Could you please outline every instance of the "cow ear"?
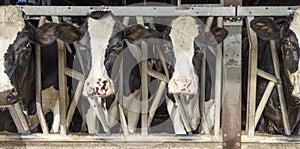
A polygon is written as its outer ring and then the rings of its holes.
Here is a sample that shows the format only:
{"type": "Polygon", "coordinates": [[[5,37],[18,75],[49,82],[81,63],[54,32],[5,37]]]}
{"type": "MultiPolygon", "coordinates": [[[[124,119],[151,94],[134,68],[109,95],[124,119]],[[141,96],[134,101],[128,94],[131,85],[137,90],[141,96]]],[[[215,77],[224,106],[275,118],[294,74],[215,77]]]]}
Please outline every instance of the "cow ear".
{"type": "Polygon", "coordinates": [[[37,29],[35,32],[34,38],[39,42],[46,45],[52,44],[56,39],[56,36],[54,34],[57,24],[55,23],[45,23],[45,24],[38,28],[37,29]]]}
{"type": "Polygon", "coordinates": [[[208,43],[214,43],[215,40],[218,44],[220,43],[227,37],[228,33],[229,32],[225,29],[220,27],[216,27],[212,29],[211,28],[210,32],[205,33],[205,37],[208,41],[208,43]]]}
{"type": "Polygon", "coordinates": [[[63,24],[56,25],[58,26],[56,27],[54,35],[59,39],[65,42],[70,44],[71,43],[79,39],[80,39],[81,35],[81,34],[80,30],[76,27],[72,25],[67,23],[63,23],[63,24]]]}
{"type": "Polygon", "coordinates": [[[146,34],[149,33],[144,26],[140,25],[141,24],[137,24],[126,28],[123,30],[124,36],[124,38],[129,40],[131,42],[139,41],[141,38],[149,36],[146,34]]]}
{"type": "Polygon", "coordinates": [[[260,18],[256,18],[251,21],[250,24],[251,27],[256,33],[258,37],[264,40],[272,40],[278,37],[279,37],[280,30],[277,24],[271,19],[267,17],[258,17],[260,18]]]}

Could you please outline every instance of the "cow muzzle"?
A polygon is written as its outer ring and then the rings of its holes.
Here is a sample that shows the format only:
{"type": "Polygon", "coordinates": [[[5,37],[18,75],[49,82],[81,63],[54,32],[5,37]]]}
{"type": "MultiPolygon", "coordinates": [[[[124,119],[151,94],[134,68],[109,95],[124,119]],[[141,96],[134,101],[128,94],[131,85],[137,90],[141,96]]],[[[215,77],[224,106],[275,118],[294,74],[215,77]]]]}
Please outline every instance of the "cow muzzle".
{"type": "Polygon", "coordinates": [[[113,86],[110,80],[104,79],[91,79],[93,80],[86,81],[86,90],[88,97],[93,98],[95,98],[99,97],[101,98],[106,97],[112,95],[114,92],[113,86]]]}
{"type": "Polygon", "coordinates": [[[178,94],[197,94],[197,88],[195,87],[196,85],[194,81],[190,79],[180,78],[174,78],[170,80],[169,85],[169,93],[178,94]]]}

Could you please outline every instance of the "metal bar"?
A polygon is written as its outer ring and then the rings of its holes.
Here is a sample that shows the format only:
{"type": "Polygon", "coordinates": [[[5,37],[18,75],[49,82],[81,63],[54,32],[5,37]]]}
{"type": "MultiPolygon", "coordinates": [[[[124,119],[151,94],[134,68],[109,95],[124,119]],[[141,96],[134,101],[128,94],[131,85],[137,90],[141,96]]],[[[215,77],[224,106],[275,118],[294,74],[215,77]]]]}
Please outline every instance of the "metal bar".
{"type": "Polygon", "coordinates": [[[123,102],[123,80],[124,82],[123,77],[123,61],[124,61],[123,57],[123,53],[121,53],[120,56],[121,61],[120,64],[119,72],[120,76],[119,81],[119,89],[117,94],[116,95],[117,100],[116,98],[117,101],[118,99],[118,107],[120,118],[121,125],[123,130],[124,135],[126,138],[129,134],[128,124],[127,124],[125,116],[122,105],[124,105],[123,102]]]}
{"type": "Polygon", "coordinates": [[[19,119],[16,109],[12,106],[14,105],[9,105],[11,106],[6,106],[8,109],[12,119],[13,119],[14,122],[16,126],[18,133],[25,133],[25,130],[20,119],[19,119]]]}
{"type": "MultiPolygon", "coordinates": [[[[204,122],[200,125],[202,125],[204,133],[207,134],[209,133],[209,130],[205,113],[205,95],[206,77],[206,50],[204,50],[202,51],[203,55],[202,63],[200,67],[201,73],[199,85],[200,85],[200,91],[199,96],[200,100],[199,104],[200,110],[201,119],[203,119],[204,120],[200,122],[204,122]]],[[[214,17],[208,17],[206,21],[206,26],[204,31],[206,32],[210,31],[213,21],[214,17]]]]}
{"type": "Polygon", "coordinates": [[[84,85],[83,81],[79,81],[75,92],[74,95],[74,96],[70,105],[69,108],[67,115],[66,122],[66,129],[69,130],[69,127],[73,117],[75,110],[77,106],[77,104],[80,98],[82,91],[83,85],[84,85]]]}
{"type": "Polygon", "coordinates": [[[191,128],[191,127],[186,114],[181,101],[179,100],[182,100],[177,97],[179,96],[174,94],[173,96],[174,96],[175,101],[178,105],[179,111],[181,118],[182,121],[188,135],[191,136],[193,134],[191,128]]]}
{"type": "Polygon", "coordinates": [[[148,99],[148,60],[147,62],[148,56],[148,52],[147,43],[143,41],[142,44],[142,54],[141,71],[141,78],[142,96],[142,107],[141,122],[142,126],[141,127],[142,136],[144,136],[148,135],[148,99]]]}
{"type": "Polygon", "coordinates": [[[272,92],[275,85],[275,82],[270,81],[268,84],[266,89],[261,99],[256,111],[255,118],[255,128],[257,124],[266,105],[267,102],[272,92]]]}
{"type": "Polygon", "coordinates": [[[241,76],[241,48],[242,38],[241,34],[242,30],[242,21],[236,21],[234,25],[233,22],[228,23],[228,25],[226,21],[224,24],[225,29],[228,31],[228,35],[223,42],[224,44],[223,70],[223,89],[222,104],[223,102],[222,109],[222,115],[223,149],[241,149],[241,85],[242,81],[241,76]]]}
{"type": "MultiPolygon", "coordinates": [[[[49,132],[47,123],[43,113],[42,106],[41,88],[41,48],[40,44],[36,44],[36,52],[35,50],[36,58],[36,104],[37,112],[41,127],[44,134],[48,134],[49,132]]],[[[42,16],[40,19],[39,24],[38,26],[42,26],[45,23],[46,17],[42,16]]]]}
{"type": "Polygon", "coordinates": [[[13,106],[16,111],[18,117],[24,130],[25,130],[26,134],[31,134],[31,132],[26,118],[23,112],[20,102],[18,102],[13,105],[13,106]]]}
{"type": "Polygon", "coordinates": [[[168,78],[164,75],[158,72],[151,69],[148,69],[148,75],[149,75],[162,81],[168,83],[168,78]]]}
{"type": "Polygon", "coordinates": [[[69,76],[83,82],[85,79],[84,75],[76,71],[69,68],[65,68],[65,72],[64,70],[65,75],[69,76]]]}
{"type": "Polygon", "coordinates": [[[104,108],[101,101],[102,100],[101,98],[93,99],[88,97],[88,100],[92,108],[93,108],[96,115],[98,119],[101,123],[104,131],[107,135],[111,135],[111,132],[108,124],[107,121],[106,117],[104,113],[104,108]]]}
{"type": "MultiPolygon", "coordinates": [[[[283,87],[281,83],[280,83],[278,84],[277,85],[277,89],[279,97],[279,101],[280,101],[282,115],[283,123],[285,134],[289,135],[291,134],[291,130],[290,127],[288,114],[284,96],[283,87]]],[[[273,62],[275,74],[277,78],[281,78],[280,73],[280,68],[278,55],[276,47],[276,44],[274,40],[271,40],[270,43],[271,50],[273,62]]],[[[281,81],[282,80],[278,81],[281,82],[281,81]]]]}
{"type": "Polygon", "coordinates": [[[153,118],[158,107],[159,102],[163,94],[166,87],[166,82],[161,81],[157,91],[153,100],[153,102],[149,111],[148,122],[148,128],[150,128],[153,118]]]}
{"type": "Polygon", "coordinates": [[[245,17],[248,16],[254,17],[255,16],[288,16],[299,6],[260,6],[250,7],[252,6],[246,7],[242,7],[238,6],[237,9],[237,16],[245,17]]]}
{"type": "MultiPolygon", "coordinates": [[[[66,47],[65,43],[61,40],[58,39],[57,41],[58,49],[58,74],[59,92],[59,106],[60,124],[60,133],[62,136],[66,136],[67,132],[67,123],[66,119],[67,113],[67,101],[65,100],[69,100],[67,96],[67,85],[66,87],[67,82],[65,73],[66,65],[66,58],[65,60],[66,54],[66,47]]],[[[59,20],[57,16],[53,17],[52,16],[53,22],[58,23],[59,23],[59,20]]]]}
{"type": "Polygon", "coordinates": [[[255,18],[253,17],[247,17],[246,20],[248,35],[250,44],[249,51],[249,61],[248,66],[249,64],[248,71],[248,81],[247,100],[247,114],[246,119],[247,117],[246,124],[246,131],[248,132],[248,136],[251,137],[255,136],[254,135],[255,127],[255,119],[254,121],[255,116],[256,98],[257,75],[257,64],[258,56],[257,58],[258,48],[257,37],[254,31],[251,29],[250,24],[251,20],[255,18]]]}
{"type": "Polygon", "coordinates": [[[278,79],[276,78],[277,77],[269,73],[259,69],[257,69],[257,75],[266,79],[272,81],[276,83],[279,83],[278,79]]]}
{"type": "Polygon", "coordinates": [[[25,14],[30,16],[34,15],[57,16],[86,16],[88,12],[99,10],[97,11],[112,11],[114,15],[119,16],[142,16],[140,15],[147,16],[178,16],[182,15],[197,16],[236,16],[236,8],[231,6],[227,7],[198,7],[182,8],[174,6],[125,6],[127,7],[121,6],[15,6],[20,8],[25,14]]]}
{"type": "MultiPolygon", "coordinates": [[[[220,130],[221,106],[222,85],[222,48],[222,43],[220,43],[217,49],[216,56],[216,63],[215,86],[215,115],[214,120],[215,118],[214,129],[214,135],[216,139],[220,138],[220,130]]],[[[219,27],[223,27],[223,17],[217,17],[217,26],[219,27]]]]}

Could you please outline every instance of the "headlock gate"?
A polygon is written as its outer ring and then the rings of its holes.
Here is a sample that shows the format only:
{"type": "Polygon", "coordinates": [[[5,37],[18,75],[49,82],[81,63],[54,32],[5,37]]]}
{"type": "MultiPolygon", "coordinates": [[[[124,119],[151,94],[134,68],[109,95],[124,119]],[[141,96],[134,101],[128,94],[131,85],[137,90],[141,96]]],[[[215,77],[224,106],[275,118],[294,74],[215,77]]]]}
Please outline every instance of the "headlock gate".
{"type": "MultiPolygon", "coordinates": [[[[195,16],[205,19],[205,25],[209,28],[215,24],[219,27],[223,27],[228,31],[228,35],[216,51],[216,58],[214,90],[214,118],[213,129],[207,127],[207,121],[201,121],[204,129],[203,134],[193,134],[182,105],[178,104],[181,116],[186,132],[191,132],[184,136],[164,133],[151,133],[149,129],[158,105],[169,80],[167,75],[152,70],[147,62],[148,52],[141,52],[142,61],[140,65],[141,71],[142,100],[141,115],[141,128],[140,133],[130,134],[122,106],[122,83],[117,97],[119,102],[118,107],[121,125],[121,133],[111,133],[103,120],[105,115],[102,104],[90,101],[90,105],[95,105],[94,109],[101,109],[96,113],[106,133],[95,135],[68,132],[84,83],[85,75],[66,67],[65,51],[71,48],[62,41],[58,41],[59,83],[60,134],[50,133],[42,109],[40,62],[40,47],[38,46],[36,53],[36,100],[37,112],[43,133],[34,133],[30,135],[4,133],[0,135],[1,147],[30,147],[39,146],[43,148],[47,143],[51,147],[58,147],[63,146],[64,148],[83,147],[113,148],[117,147],[132,148],[146,148],[150,146],[154,148],[183,148],[187,147],[196,148],[208,147],[215,148],[227,148],[288,147],[297,147],[299,142],[299,136],[289,136],[291,132],[279,71],[279,64],[275,42],[270,42],[275,70],[274,75],[257,68],[258,50],[257,36],[250,26],[250,21],[259,16],[273,17],[278,16],[287,17],[298,7],[246,7],[240,6],[240,0],[231,0],[223,2],[224,6],[191,6],[187,5],[179,6],[87,6],[15,6],[23,11],[26,18],[39,17],[39,25],[45,23],[46,17],[52,17],[52,21],[59,23],[62,17],[82,17],[93,11],[110,11],[116,16],[122,19],[123,23],[129,25],[132,20],[141,25],[156,17],[195,16]],[[285,135],[276,135],[255,133],[256,126],[272,91],[275,87],[278,91],[285,135]],[[242,31],[243,23],[246,24],[250,45],[249,54],[247,98],[246,129],[242,131],[242,70],[242,31]],[[256,90],[257,75],[270,80],[270,81],[260,103],[256,106],[256,90]],[[72,101],[67,109],[67,76],[74,78],[78,81],[72,101]],[[147,102],[150,97],[148,97],[149,76],[160,80],[159,86],[151,105],[147,102]]],[[[14,119],[20,133],[30,129],[22,112],[19,103],[9,107],[11,115],[14,119]]],[[[205,95],[205,84],[201,83],[200,88],[200,109],[204,109],[205,95]]],[[[156,49],[160,47],[150,47],[143,41],[141,45],[142,50],[151,48],[156,49]]],[[[180,96],[175,95],[175,102],[180,103],[180,96]]],[[[129,44],[128,48],[133,50],[138,47],[129,44]]],[[[202,74],[205,74],[205,62],[202,67],[202,74]]],[[[118,73],[123,74],[122,64],[118,73]]],[[[201,76],[201,82],[205,82],[206,78],[201,76]]],[[[79,50],[75,42],[74,44],[75,50],[79,50]]]]}

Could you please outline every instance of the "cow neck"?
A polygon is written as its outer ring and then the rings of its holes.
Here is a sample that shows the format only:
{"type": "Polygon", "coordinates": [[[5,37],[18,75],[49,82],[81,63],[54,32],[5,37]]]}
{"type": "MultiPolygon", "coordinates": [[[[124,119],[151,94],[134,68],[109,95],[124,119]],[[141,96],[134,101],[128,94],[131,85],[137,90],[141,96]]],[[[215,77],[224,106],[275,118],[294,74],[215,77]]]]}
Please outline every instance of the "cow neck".
{"type": "Polygon", "coordinates": [[[10,80],[8,76],[4,73],[5,68],[4,67],[4,56],[7,51],[8,50],[10,45],[14,43],[14,42],[17,38],[18,33],[22,31],[23,30],[25,26],[25,22],[22,16],[22,12],[20,10],[13,6],[3,6],[1,7],[0,8],[0,29],[1,27],[0,34],[0,49],[1,47],[0,54],[0,81],[1,79],[0,88],[0,92],[3,91],[12,89],[13,87],[10,82],[10,80]]]}
{"type": "Polygon", "coordinates": [[[113,17],[109,15],[102,19],[97,20],[92,18],[88,18],[88,31],[91,38],[90,37],[91,50],[92,66],[91,71],[95,71],[89,73],[95,75],[103,76],[103,75],[108,77],[107,74],[104,63],[106,50],[107,46],[108,46],[110,37],[112,36],[113,30],[114,25],[116,22],[113,17]]]}

